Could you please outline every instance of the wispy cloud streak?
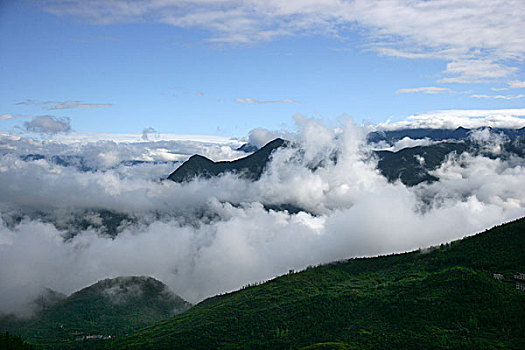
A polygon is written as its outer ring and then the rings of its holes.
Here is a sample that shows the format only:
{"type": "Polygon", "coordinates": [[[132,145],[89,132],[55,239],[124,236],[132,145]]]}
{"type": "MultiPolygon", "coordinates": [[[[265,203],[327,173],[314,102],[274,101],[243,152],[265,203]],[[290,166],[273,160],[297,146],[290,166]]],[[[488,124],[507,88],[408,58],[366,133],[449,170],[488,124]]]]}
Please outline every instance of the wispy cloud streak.
{"type": "Polygon", "coordinates": [[[73,109],[96,108],[106,108],[114,106],[108,103],[86,103],[79,101],[75,100],[59,101],[37,101],[30,99],[26,99],[26,100],[16,103],[18,105],[39,105],[46,106],[46,110],[56,110],[73,109]]]}
{"type": "Polygon", "coordinates": [[[445,93],[449,93],[453,91],[449,88],[437,87],[420,87],[418,88],[405,88],[397,90],[396,93],[400,94],[407,93],[419,93],[432,94],[445,93]]]}
{"type": "Polygon", "coordinates": [[[302,102],[290,99],[276,100],[259,100],[251,98],[238,98],[234,101],[239,103],[258,104],[297,104],[302,103],[302,102]]]}

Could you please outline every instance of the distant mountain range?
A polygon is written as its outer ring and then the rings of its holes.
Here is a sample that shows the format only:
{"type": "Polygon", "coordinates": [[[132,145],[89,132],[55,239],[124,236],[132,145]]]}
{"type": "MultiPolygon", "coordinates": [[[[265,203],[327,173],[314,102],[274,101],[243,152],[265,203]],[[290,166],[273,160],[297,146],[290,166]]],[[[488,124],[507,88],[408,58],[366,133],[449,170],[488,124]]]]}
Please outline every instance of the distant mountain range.
{"type": "Polygon", "coordinates": [[[461,240],[424,250],[371,258],[358,258],[305,269],[298,273],[294,271],[259,285],[255,284],[234,292],[207,299],[181,314],[108,343],[107,349],[276,349],[394,349],[525,349],[525,323],[522,318],[525,304],[525,218],[461,240]]]}
{"type": "Polygon", "coordinates": [[[427,138],[434,141],[455,140],[466,140],[473,131],[488,130],[492,133],[504,135],[506,137],[512,140],[520,138],[525,138],[525,127],[520,129],[514,129],[492,128],[488,127],[475,129],[468,129],[461,127],[454,129],[438,129],[422,128],[410,129],[388,130],[372,132],[367,135],[367,142],[375,142],[386,141],[390,143],[401,140],[406,137],[413,139],[423,139],[427,138]]]}
{"type": "Polygon", "coordinates": [[[37,343],[48,348],[76,348],[112,337],[119,336],[187,310],[192,305],[171,292],[167,286],[161,282],[150,277],[137,277],[133,276],[102,280],[88,287],[82,289],[68,296],[49,290],[35,300],[35,313],[31,318],[27,319],[9,315],[0,317],[0,330],[22,335],[28,341],[37,343]]]}
{"type": "MultiPolygon", "coordinates": [[[[459,128],[454,130],[432,129],[411,129],[370,133],[367,138],[369,142],[375,142],[384,141],[391,144],[406,137],[417,139],[427,138],[436,141],[444,141],[425,146],[407,147],[396,152],[388,151],[375,151],[374,155],[378,158],[378,169],[391,182],[399,180],[407,186],[414,186],[424,182],[432,182],[438,179],[429,173],[441,165],[448,155],[454,153],[458,155],[467,152],[476,155],[482,154],[489,157],[507,158],[513,155],[520,157],[525,157],[525,128],[519,129],[491,129],[491,132],[503,135],[506,139],[501,153],[497,155],[492,154],[483,149],[479,144],[470,140],[469,136],[474,130],[459,128]]],[[[234,161],[226,162],[216,162],[196,154],[190,158],[167,177],[171,180],[179,183],[190,181],[197,177],[208,178],[227,173],[234,173],[244,178],[255,181],[259,179],[269,160],[272,153],[280,147],[289,147],[291,143],[279,138],[270,142],[260,149],[248,156],[234,161]]],[[[334,155],[333,160],[337,162],[337,155],[334,155]]]]}
{"type": "MultiPolygon", "coordinates": [[[[76,155],[56,155],[48,156],[41,154],[36,153],[34,154],[29,154],[21,156],[22,161],[32,161],[45,160],[53,164],[66,167],[71,167],[75,168],[79,171],[84,172],[93,172],[101,169],[99,169],[85,159],[84,157],[76,155]]],[[[108,168],[116,168],[119,166],[134,166],[144,164],[172,164],[174,165],[180,163],[180,161],[155,161],[133,160],[125,160],[120,162],[116,165],[108,168]]]]}

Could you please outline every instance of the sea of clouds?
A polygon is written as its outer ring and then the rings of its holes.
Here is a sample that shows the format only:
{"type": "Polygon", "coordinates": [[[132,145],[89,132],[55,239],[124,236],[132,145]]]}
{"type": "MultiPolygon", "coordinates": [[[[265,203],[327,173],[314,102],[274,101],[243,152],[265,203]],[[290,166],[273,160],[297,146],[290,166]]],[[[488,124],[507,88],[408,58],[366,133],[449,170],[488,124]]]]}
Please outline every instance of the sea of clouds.
{"type": "MultiPolygon", "coordinates": [[[[358,256],[371,256],[428,247],[459,238],[525,215],[525,160],[518,158],[499,159],[466,154],[450,157],[433,173],[440,181],[408,188],[400,182],[389,183],[376,168],[377,160],[366,140],[367,127],[356,126],[350,119],[332,129],[313,119],[297,117],[297,133],[274,132],[262,129],[253,130],[248,140],[257,147],[276,136],[286,137],[299,146],[278,149],[260,180],[251,182],[230,174],[211,179],[200,179],[184,184],[163,180],[184,160],[196,152],[215,160],[231,160],[247,155],[236,150],[240,142],[164,141],[123,142],[101,141],[74,143],[5,135],[0,138],[0,293],[0,313],[27,311],[27,304],[47,287],[67,294],[105,278],[130,275],[148,275],[163,281],[177,294],[193,303],[215,294],[232,290],[285,273],[290,269],[300,270],[308,266],[358,256]],[[101,210],[120,214],[129,219],[121,222],[116,235],[108,235],[101,224],[101,210]],[[304,209],[296,213],[266,209],[284,204],[304,209]],[[65,225],[80,219],[92,224],[83,226],[65,225]],[[56,162],[56,155],[69,158],[69,163],[56,162]]],[[[500,139],[484,132],[473,136],[477,143],[485,143],[497,155],[500,139]]],[[[403,145],[390,145],[396,149],[420,143],[405,139],[403,145]]]]}

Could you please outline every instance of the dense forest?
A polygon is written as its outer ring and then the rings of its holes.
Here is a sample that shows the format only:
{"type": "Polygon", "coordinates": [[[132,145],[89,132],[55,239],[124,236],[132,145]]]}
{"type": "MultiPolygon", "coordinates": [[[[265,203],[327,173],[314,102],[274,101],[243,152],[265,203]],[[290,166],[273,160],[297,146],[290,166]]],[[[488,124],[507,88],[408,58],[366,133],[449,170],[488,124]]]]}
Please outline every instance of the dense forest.
{"type": "Polygon", "coordinates": [[[30,344],[29,344],[23,340],[20,336],[9,334],[9,332],[2,332],[0,335],[0,350],[35,350],[39,348],[35,346],[30,344]]]}
{"type": "Polygon", "coordinates": [[[352,259],[290,273],[259,285],[247,286],[241,290],[207,299],[186,312],[112,342],[108,348],[237,349],[294,349],[306,347],[310,349],[381,348],[415,349],[428,348],[473,349],[525,349],[525,323],[522,318],[525,307],[525,292],[516,288],[522,282],[514,276],[525,271],[525,218],[464,239],[425,250],[379,257],[352,259]]]}

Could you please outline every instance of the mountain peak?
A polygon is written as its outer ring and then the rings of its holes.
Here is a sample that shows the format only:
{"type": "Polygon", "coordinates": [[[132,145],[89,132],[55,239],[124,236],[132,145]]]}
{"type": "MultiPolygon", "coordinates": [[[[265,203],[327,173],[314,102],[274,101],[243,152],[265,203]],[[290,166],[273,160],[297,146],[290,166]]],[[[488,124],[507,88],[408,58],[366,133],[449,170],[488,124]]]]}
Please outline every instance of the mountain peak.
{"type": "Polygon", "coordinates": [[[236,173],[243,177],[253,180],[259,179],[263,171],[273,152],[278,148],[287,146],[287,141],[280,138],[276,138],[252,154],[240,159],[229,161],[215,162],[201,155],[193,155],[172,173],[167,178],[178,183],[188,182],[196,178],[201,177],[208,178],[220,175],[226,173],[236,173]]]}

